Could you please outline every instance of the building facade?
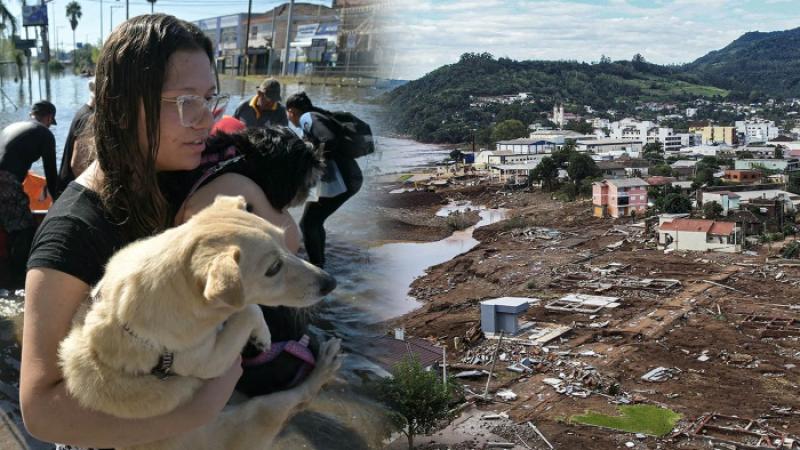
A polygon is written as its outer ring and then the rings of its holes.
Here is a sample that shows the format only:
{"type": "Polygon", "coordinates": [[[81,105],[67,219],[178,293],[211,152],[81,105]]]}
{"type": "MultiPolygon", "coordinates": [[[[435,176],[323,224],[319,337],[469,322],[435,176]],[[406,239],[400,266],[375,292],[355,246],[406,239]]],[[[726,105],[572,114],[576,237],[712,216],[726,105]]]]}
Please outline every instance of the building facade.
{"type": "Polygon", "coordinates": [[[646,210],[647,206],[647,191],[648,183],[639,178],[628,178],[626,179],[608,179],[598,182],[593,183],[593,215],[597,217],[610,217],[617,218],[626,216],[643,214],[646,210]]]}

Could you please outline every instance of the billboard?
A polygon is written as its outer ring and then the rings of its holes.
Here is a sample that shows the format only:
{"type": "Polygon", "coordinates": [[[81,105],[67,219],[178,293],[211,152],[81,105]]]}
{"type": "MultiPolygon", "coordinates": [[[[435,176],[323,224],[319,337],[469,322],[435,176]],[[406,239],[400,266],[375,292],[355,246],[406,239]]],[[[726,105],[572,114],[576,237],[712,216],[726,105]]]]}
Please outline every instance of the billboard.
{"type": "Polygon", "coordinates": [[[47,4],[43,5],[27,5],[23,7],[23,26],[42,26],[48,24],[47,4]]]}

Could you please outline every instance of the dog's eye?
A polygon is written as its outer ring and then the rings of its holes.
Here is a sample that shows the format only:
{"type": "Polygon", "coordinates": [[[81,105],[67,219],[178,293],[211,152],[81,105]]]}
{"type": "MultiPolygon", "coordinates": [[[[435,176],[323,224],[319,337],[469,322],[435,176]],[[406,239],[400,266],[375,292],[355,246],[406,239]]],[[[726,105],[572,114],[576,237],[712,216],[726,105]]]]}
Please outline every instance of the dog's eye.
{"type": "Polygon", "coordinates": [[[270,277],[275,276],[281,269],[283,264],[281,260],[278,260],[272,264],[268,269],[265,274],[265,276],[270,277]]]}

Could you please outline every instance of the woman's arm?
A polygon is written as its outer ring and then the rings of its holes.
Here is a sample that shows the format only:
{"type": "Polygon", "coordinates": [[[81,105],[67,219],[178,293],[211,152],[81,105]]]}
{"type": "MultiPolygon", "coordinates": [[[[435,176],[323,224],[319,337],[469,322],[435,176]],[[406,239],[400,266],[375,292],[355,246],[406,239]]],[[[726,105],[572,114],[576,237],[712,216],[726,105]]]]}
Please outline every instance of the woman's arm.
{"type": "Polygon", "coordinates": [[[187,199],[176,217],[176,224],[183,223],[202,209],[212,204],[217,195],[244,196],[253,213],[258,215],[274,225],[284,230],[284,238],[287,248],[293,253],[298,253],[300,240],[300,231],[295,221],[287,211],[280,211],[272,207],[269,201],[259,186],[249,178],[239,174],[229,173],[220,176],[199,189],[187,199]]]}
{"type": "Polygon", "coordinates": [[[233,361],[230,369],[220,377],[206,382],[191,401],[162,416],[137,420],[122,419],[81,407],[66,391],[62,373],[58,365],[58,345],[68,334],[73,317],[81,303],[87,298],[89,286],[73,276],[51,269],[37,268],[29,271],[27,275],[20,386],[20,401],[24,423],[30,434],[43,441],[58,442],[87,447],[113,447],[128,446],[157,441],[184,433],[211,421],[226,404],[242,371],[239,360],[233,361]]]}

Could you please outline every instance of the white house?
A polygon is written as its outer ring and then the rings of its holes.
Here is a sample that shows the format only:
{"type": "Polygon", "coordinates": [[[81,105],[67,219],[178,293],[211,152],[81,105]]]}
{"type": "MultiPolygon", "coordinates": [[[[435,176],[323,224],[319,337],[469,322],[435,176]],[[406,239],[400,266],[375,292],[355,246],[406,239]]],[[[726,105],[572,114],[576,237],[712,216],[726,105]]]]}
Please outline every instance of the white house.
{"type": "Polygon", "coordinates": [[[770,121],[759,119],[753,119],[755,120],[735,121],[736,132],[744,136],[745,143],[758,142],[766,142],[777,137],[779,134],[779,130],[775,125],[774,121],[770,121]]]}
{"type": "Polygon", "coordinates": [[[722,215],[727,216],[729,211],[734,210],[738,210],[740,206],[740,196],[736,193],[728,191],[717,191],[713,192],[706,192],[702,193],[702,204],[705,205],[712,202],[715,202],[721,205],[723,209],[722,215]]]}
{"type": "Polygon", "coordinates": [[[676,218],[660,225],[658,230],[659,238],[659,249],[671,249],[676,250],[699,251],[736,252],[741,251],[741,246],[737,244],[739,232],[734,222],[723,222],[708,220],[676,218]]]}

